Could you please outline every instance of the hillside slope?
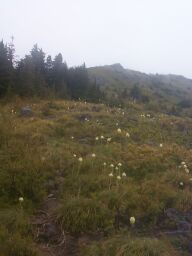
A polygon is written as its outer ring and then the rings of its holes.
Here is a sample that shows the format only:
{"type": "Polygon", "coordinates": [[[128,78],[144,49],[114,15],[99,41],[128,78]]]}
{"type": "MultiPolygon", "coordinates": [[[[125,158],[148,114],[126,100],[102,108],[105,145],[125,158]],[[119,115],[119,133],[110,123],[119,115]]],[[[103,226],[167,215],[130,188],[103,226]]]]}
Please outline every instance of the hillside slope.
{"type": "MultiPolygon", "coordinates": [[[[174,105],[179,106],[177,107],[184,105],[184,107],[191,107],[192,91],[192,80],[178,75],[170,75],[148,74],[123,68],[120,64],[113,64],[104,66],[89,68],[88,70],[90,79],[99,86],[106,92],[109,97],[118,98],[118,99],[122,98],[127,99],[131,98],[131,92],[135,86],[136,87],[139,88],[141,96],[142,94],[144,97],[145,101],[147,96],[147,102],[156,102],[161,106],[170,105],[170,109],[174,105]],[[186,104],[182,103],[185,102],[186,104]]],[[[143,97],[140,98],[143,99],[143,97]]]]}
{"type": "Polygon", "coordinates": [[[187,256],[191,255],[192,197],[192,118],[167,115],[155,111],[145,112],[139,104],[133,104],[126,108],[111,108],[103,104],[92,104],[81,101],[73,101],[23,100],[17,99],[9,103],[1,102],[0,107],[0,237],[0,251],[2,256],[46,256],[50,255],[61,256],[96,256],[100,255],[121,256],[149,256],[187,256]],[[131,216],[136,219],[135,225],[131,225],[130,220],[131,216]]]}

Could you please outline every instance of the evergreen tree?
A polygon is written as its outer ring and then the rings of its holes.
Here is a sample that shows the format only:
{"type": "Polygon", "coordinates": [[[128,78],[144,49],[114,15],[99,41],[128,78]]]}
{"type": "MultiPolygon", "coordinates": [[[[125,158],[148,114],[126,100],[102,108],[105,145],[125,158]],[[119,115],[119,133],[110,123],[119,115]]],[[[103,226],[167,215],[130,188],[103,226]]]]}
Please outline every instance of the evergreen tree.
{"type": "Polygon", "coordinates": [[[9,48],[1,40],[0,45],[0,97],[6,94],[8,91],[12,86],[12,68],[13,70],[12,63],[12,55],[9,54],[9,48]]]}
{"type": "Polygon", "coordinates": [[[61,53],[55,56],[54,61],[50,55],[48,55],[45,62],[45,53],[35,44],[30,52],[30,54],[26,55],[15,64],[14,61],[14,50],[13,37],[9,46],[5,45],[2,40],[0,43],[0,97],[6,94],[10,88],[14,88],[14,92],[22,96],[41,96],[45,97],[52,92],[56,97],[77,99],[81,98],[96,102],[103,99],[104,95],[96,84],[91,84],[89,80],[88,73],[85,64],[68,69],[67,65],[64,61],[61,53]]]}
{"type": "Polygon", "coordinates": [[[74,99],[82,98],[86,99],[88,92],[89,80],[87,70],[85,66],[85,64],[82,64],[84,65],[78,67],[72,68],[69,69],[69,76],[68,83],[71,96],[74,99]]]}
{"type": "Polygon", "coordinates": [[[53,89],[53,85],[54,81],[53,76],[53,63],[51,55],[48,55],[48,56],[45,63],[45,73],[46,81],[49,87],[49,88],[53,89]]]}
{"type": "Polygon", "coordinates": [[[130,92],[130,95],[133,99],[140,100],[142,95],[141,90],[136,83],[132,88],[130,92]]]}
{"type": "Polygon", "coordinates": [[[66,97],[67,95],[67,84],[68,68],[66,63],[63,63],[63,58],[61,53],[59,53],[59,54],[55,56],[53,63],[53,84],[55,92],[56,95],[60,97],[66,97]]]}
{"type": "Polygon", "coordinates": [[[20,60],[17,66],[17,88],[19,92],[19,94],[24,95],[28,95],[32,94],[33,95],[42,96],[46,94],[47,86],[45,79],[45,63],[44,58],[45,60],[45,54],[42,50],[38,48],[37,43],[32,49],[30,53],[30,55],[26,55],[25,58],[20,60]]]}

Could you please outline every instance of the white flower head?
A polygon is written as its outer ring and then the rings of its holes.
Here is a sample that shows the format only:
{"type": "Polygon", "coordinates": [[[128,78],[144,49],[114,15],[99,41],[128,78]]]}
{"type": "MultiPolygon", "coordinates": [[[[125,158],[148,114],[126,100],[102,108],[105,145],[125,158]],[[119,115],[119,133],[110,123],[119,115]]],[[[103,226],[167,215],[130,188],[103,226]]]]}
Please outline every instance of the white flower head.
{"type": "Polygon", "coordinates": [[[185,168],[187,168],[187,165],[185,164],[182,166],[185,168]]]}
{"type": "Polygon", "coordinates": [[[74,136],[71,136],[72,141],[74,138],[74,136]]]}
{"type": "Polygon", "coordinates": [[[111,142],[111,138],[107,138],[107,142],[111,142]]]}
{"type": "Polygon", "coordinates": [[[122,175],[122,177],[126,177],[127,176],[125,172],[123,172],[122,175]]]}
{"type": "Polygon", "coordinates": [[[105,167],[107,165],[105,161],[103,164],[105,167]]]}
{"type": "Polygon", "coordinates": [[[186,164],[183,160],[183,162],[181,162],[181,165],[185,165],[186,164]]]}
{"type": "Polygon", "coordinates": [[[126,136],[127,137],[128,137],[129,139],[130,135],[127,131],[126,136]]]}
{"type": "Polygon", "coordinates": [[[117,178],[119,180],[121,180],[121,176],[118,175],[117,178]]]}
{"type": "Polygon", "coordinates": [[[161,142],[159,146],[162,147],[163,147],[163,144],[161,142]]]}
{"type": "Polygon", "coordinates": [[[180,182],[179,185],[182,186],[185,184],[182,182],[180,182]]]}
{"type": "Polygon", "coordinates": [[[78,159],[79,162],[82,162],[83,160],[82,156],[81,158],[80,156],[78,159]]]}
{"type": "Polygon", "coordinates": [[[121,133],[122,131],[119,127],[117,130],[118,133],[121,133]]]}
{"type": "Polygon", "coordinates": [[[121,167],[122,165],[122,163],[118,163],[118,166],[121,167]]]}
{"type": "Polygon", "coordinates": [[[76,158],[78,156],[76,154],[72,154],[74,155],[72,156],[76,158]]]}
{"type": "Polygon", "coordinates": [[[188,168],[186,168],[185,171],[188,175],[189,173],[190,172],[188,168]]]}
{"type": "Polygon", "coordinates": [[[114,168],[114,164],[110,164],[110,167],[113,168],[114,168]]]}
{"type": "Polygon", "coordinates": [[[130,217],[130,224],[133,225],[134,225],[136,220],[135,221],[135,217],[131,216],[133,217],[130,217]]]}
{"type": "Polygon", "coordinates": [[[43,155],[41,158],[42,161],[45,161],[46,159],[43,155]]]}
{"type": "Polygon", "coordinates": [[[91,156],[94,158],[96,157],[96,154],[94,153],[93,152],[91,156]]]}
{"type": "Polygon", "coordinates": [[[102,139],[104,139],[104,136],[102,135],[99,137],[102,139]]]}
{"type": "Polygon", "coordinates": [[[117,126],[120,124],[117,122],[116,125],[117,126]]]}
{"type": "Polygon", "coordinates": [[[24,198],[23,197],[19,197],[19,201],[21,204],[24,200],[24,198]]]}
{"type": "Polygon", "coordinates": [[[113,177],[113,173],[109,173],[109,177],[113,177]]]}
{"type": "Polygon", "coordinates": [[[95,140],[98,141],[99,139],[98,135],[96,138],[95,136],[95,140]]]}
{"type": "Polygon", "coordinates": [[[116,170],[120,169],[116,166],[115,169],[116,170]]]}

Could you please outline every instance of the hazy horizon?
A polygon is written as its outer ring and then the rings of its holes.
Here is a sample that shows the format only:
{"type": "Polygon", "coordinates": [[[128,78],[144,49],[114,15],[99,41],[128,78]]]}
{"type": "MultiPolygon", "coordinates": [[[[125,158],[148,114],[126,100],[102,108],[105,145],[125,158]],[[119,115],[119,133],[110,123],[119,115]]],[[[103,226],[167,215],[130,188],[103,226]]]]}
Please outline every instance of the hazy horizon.
{"type": "Polygon", "coordinates": [[[160,1],[150,0],[100,0],[96,1],[80,0],[73,0],[69,1],[65,0],[43,0],[39,1],[35,0],[5,0],[1,5],[0,28],[0,38],[9,43],[12,34],[14,38],[16,53],[20,58],[27,54],[36,42],[43,49],[45,53],[53,56],[61,52],[68,65],[73,66],[79,65],[85,62],[88,68],[89,67],[119,63],[125,68],[139,71],[147,73],[170,74],[182,75],[192,79],[192,52],[191,48],[192,42],[192,37],[190,30],[192,23],[192,18],[191,14],[192,2],[189,0],[164,0],[160,1]]]}

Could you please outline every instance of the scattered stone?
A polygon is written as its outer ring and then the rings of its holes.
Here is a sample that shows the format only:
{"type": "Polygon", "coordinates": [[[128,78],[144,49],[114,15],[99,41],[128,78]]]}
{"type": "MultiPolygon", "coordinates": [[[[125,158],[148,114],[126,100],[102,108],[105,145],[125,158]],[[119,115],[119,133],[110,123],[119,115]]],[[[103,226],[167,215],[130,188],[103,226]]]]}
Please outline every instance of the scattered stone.
{"type": "Polygon", "coordinates": [[[21,116],[26,117],[31,117],[33,114],[33,112],[31,108],[27,106],[26,107],[22,107],[20,111],[21,115],[21,116]]]}
{"type": "Polygon", "coordinates": [[[176,209],[172,208],[169,208],[165,210],[165,215],[169,218],[173,219],[177,217],[179,213],[178,212],[176,209]]]}
{"type": "Polygon", "coordinates": [[[101,107],[95,106],[93,106],[92,109],[93,112],[100,112],[101,111],[101,107]]]}
{"type": "Polygon", "coordinates": [[[52,193],[48,195],[48,198],[50,198],[54,197],[54,193],[53,195],[52,193]]]}
{"type": "Polygon", "coordinates": [[[83,121],[92,119],[92,116],[88,114],[84,114],[77,116],[77,118],[79,121],[83,121]]]}
{"type": "Polygon", "coordinates": [[[43,225],[43,230],[40,232],[39,237],[40,239],[48,241],[56,239],[57,235],[58,235],[58,231],[56,227],[53,223],[47,223],[43,225]]]}
{"type": "Polygon", "coordinates": [[[191,231],[191,226],[192,226],[189,222],[185,221],[178,221],[177,225],[177,229],[180,231],[191,231]]]}
{"type": "Polygon", "coordinates": [[[192,242],[189,242],[189,251],[192,255],[192,242]]]}

